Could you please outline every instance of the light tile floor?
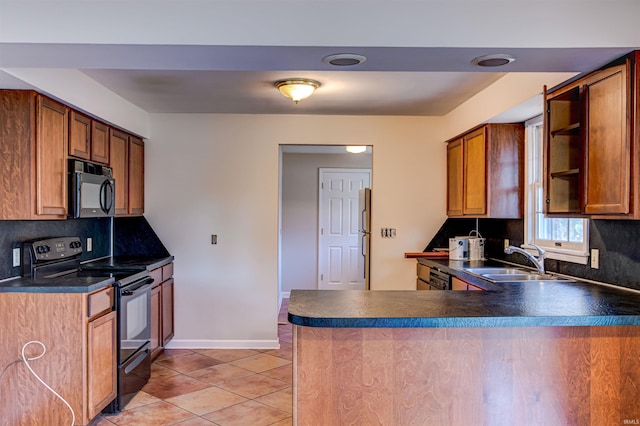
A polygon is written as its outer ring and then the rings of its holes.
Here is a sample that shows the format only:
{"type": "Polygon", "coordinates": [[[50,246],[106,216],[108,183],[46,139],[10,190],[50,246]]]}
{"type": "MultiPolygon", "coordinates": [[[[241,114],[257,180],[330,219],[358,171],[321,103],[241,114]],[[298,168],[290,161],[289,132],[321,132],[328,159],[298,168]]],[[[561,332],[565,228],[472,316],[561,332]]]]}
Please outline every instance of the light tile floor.
{"type": "Polygon", "coordinates": [[[292,424],[292,326],[287,321],[288,299],[284,299],[278,320],[278,331],[281,348],[276,350],[225,350],[215,349],[193,350],[166,350],[152,365],[151,379],[122,412],[116,415],[102,415],[96,426],[154,426],[169,425],[192,426],[216,425],[223,426],[283,426],[292,424]]]}

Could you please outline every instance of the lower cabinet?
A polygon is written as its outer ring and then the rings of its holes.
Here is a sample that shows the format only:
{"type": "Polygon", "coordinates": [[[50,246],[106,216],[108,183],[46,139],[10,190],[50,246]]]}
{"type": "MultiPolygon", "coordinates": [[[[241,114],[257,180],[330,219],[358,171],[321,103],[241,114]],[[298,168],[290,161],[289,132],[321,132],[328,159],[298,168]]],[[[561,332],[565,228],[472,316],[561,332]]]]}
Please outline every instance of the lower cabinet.
{"type": "Polygon", "coordinates": [[[34,425],[39,424],[62,425],[71,423],[71,413],[67,407],[30,374],[23,362],[17,362],[24,347],[25,355],[33,359],[30,364],[44,382],[64,398],[72,408],[75,416],[75,425],[87,425],[115,398],[117,390],[116,340],[117,326],[116,313],[114,309],[114,288],[108,287],[89,294],[85,293],[0,293],[0,342],[0,365],[7,366],[0,381],[0,423],[11,425],[34,425]],[[42,347],[33,341],[40,341],[46,348],[43,354],[42,347]]]}
{"type": "Polygon", "coordinates": [[[103,408],[109,404],[117,396],[117,371],[115,367],[117,363],[116,353],[117,349],[117,316],[115,310],[88,323],[88,347],[87,368],[88,392],[88,402],[89,418],[93,418],[99,414],[103,408]]]}
{"type": "Polygon", "coordinates": [[[158,357],[162,352],[167,343],[174,337],[174,290],[173,269],[173,262],[151,271],[151,275],[154,280],[151,296],[151,354],[153,360],[158,357]]]}
{"type": "Polygon", "coordinates": [[[452,281],[451,286],[452,286],[452,290],[462,290],[466,291],[468,290],[472,291],[479,290],[484,290],[483,288],[479,287],[460,279],[456,277],[452,277],[452,281]]]}

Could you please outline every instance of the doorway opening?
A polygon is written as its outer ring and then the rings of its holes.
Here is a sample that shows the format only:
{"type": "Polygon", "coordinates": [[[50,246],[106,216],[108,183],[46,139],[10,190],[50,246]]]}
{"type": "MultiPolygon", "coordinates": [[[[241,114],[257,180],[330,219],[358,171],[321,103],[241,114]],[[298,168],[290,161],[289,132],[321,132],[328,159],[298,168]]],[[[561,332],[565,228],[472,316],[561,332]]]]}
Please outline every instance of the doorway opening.
{"type": "Polygon", "coordinates": [[[319,249],[320,169],[337,169],[346,170],[351,169],[368,170],[373,177],[372,162],[373,150],[370,145],[365,152],[357,154],[347,153],[345,145],[280,145],[280,176],[279,201],[280,205],[279,222],[279,299],[288,298],[292,289],[318,289],[321,274],[319,262],[319,249]]]}

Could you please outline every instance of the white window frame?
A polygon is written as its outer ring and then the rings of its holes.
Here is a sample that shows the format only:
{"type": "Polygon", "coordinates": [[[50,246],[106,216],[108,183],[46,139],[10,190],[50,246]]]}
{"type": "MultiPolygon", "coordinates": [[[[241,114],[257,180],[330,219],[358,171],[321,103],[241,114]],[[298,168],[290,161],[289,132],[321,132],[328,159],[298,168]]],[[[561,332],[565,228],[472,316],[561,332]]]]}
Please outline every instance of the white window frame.
{"type": "MultiPolygon", "coordinates": [[[[588,252],[589,246],[589,219],[583,219],[583,229],[584,241],[581,243],[572,243],[562,242],[564,247],[560,248],[555,245],[552,241],[546,240],[536,242],[537,228],[535,205],[535,189],[542,184],[543,178],[541,175],[541,182],[534,182],[535,177],[534,162],[535,149],[534,145],[536,128],[542,125],[542,114],[525,122],[525,218],[524,222],[525,232],[525,243],[521,246],[533,254],[538,254],[532,244],[536,244],[542,248],[547,252],[546,258],[559,260],[587,265],[589,256],[588,252]]],[[[539,149],[539,154],[543,155],[543,149],[539,149]]],[[[543,157],[538,161],[544,161],[543,157]]]]}

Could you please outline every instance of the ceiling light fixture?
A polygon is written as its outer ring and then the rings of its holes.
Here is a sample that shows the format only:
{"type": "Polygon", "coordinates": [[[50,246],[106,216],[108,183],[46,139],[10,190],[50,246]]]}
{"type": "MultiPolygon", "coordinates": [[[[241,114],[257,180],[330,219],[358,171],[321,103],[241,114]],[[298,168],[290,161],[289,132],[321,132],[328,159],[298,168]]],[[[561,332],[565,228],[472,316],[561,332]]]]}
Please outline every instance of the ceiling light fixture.
{"type": "Polygon", "coordinates": [[[346,151],[350,153],[361,153],[366,151],[367,147],[365,146],[346,146],[346,151]]]}
{"type": "Polygon", "coordinates": [[[293,100],[297,104],[299,101],[308,97],[320,86],[320,82],[309,79],[297,78],[295,79],[291,79],[281,80],[274,83],[275,87],[285,96],[293,100]]]}
{"type": "Polygon", "coordinates": [[[352,66],[364,63],[367,59],[366,57],[361,55],[348,53],[343,53],[339,54],[335,54],[327,56],[322,59],[323,62],[330,65],[342,67],[345,66],[352,66]]]}
{"type": "Polygon", "coordinates": [[[488,55],[480,56],[473,59],[471,62],[474,65],[485,67],[496,67],[508,64],[515,61],[517,59],[513,56],[508,54],[490,54],[488,55]]]}

